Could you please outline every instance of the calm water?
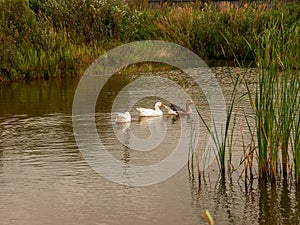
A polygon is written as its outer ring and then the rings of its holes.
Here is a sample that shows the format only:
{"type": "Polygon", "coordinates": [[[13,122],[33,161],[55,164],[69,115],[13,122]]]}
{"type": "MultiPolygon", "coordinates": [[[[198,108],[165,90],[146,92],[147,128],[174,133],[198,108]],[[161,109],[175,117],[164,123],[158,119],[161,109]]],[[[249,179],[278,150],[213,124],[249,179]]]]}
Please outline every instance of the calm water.
{"type": "MultiPolygon", "coordinates": [[[[242,155],[240,142],[234,142],[233,163],[236,171],[222,179],[219,177],[217,164],[213,163],[205,173],[200,186],[196,178],[190,174],[187,165],[168,180],[147,187],[132,187],[111,182],[100,175],[91,168],[77,147],[72,126],[72,104],[75,90],[79,80],[78,78],[60,80],[23,82],[0,86],[0,224],[27,224],[105,224],[109,225],[120,224],[159,224],[182,225],[207,224],[202,215],[204,210],[208,209],[216,224],[300,224],[300,192],[285,182],[278,182],[276,187],[260,184],[255,181],[253,185],[245,188],[243,179],[239,179],[243,168],[239,164],[242,155]]],[[[153,120],[140,120],[134,110],[131,111],[133,118],[129,128],[117,126],[112,122],[111,112],[112,101],[123,87],[137,77],[147,75],[116,76],[108,82],[98,100],[95,116],[98,133],[110,153],[129,167],[133,165],[148,164],[162,160],[170,154],[180,135],[180,128],[193,123],[193,118],[182,118],[175,120],[166,115],[153,120]],[[152,151],[145,153],[137,152],[121,144],[115,135],[126,140],[128,130],[143,139],[149,135],[148,125],[154,123],[167,131],[164,141],[152,151]]],[[[158,76],[171,77],[191,94],[196,104],[204,113],[208,110],[206,101],[201,92],[195,91],[192,84],[177,71],[154,74],[158,76]]],[[[230,96],[231,85],[225,68],[214,68],[227,100],[230,96]]],[[[137,102],[135,106],[152,107],[157,99],[153,97],[137,102]]],[[[246,99],[244,103],[245,109],[249,110],[246,99]]],[[[124,101],[128,100],[129,96],[124,96],[124,101]]],[[[205,139],[205,133],[203,132],[201,138],[205,139]]],[[[126,166],[123,174],[126,178],[126,166]]],[[[111,168],[112,174],[115,168],[111,168]]],[[[167,87],[156,87],[162,89],[167,87]]],[[[251,114],[250,110],[245,112],[251,114]]]]}

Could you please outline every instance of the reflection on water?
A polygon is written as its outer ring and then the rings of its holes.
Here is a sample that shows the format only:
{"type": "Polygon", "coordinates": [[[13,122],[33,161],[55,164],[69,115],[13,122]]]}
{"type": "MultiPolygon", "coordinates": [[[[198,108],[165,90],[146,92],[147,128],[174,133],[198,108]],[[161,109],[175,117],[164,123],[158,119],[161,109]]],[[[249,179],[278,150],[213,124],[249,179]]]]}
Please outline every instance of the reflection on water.
{"type": "Polygon", "coordinates": [[[267,221],[274,224],[300,224],[300,218],[299,195],[299,188],[293,189],[291,187],[287,180],[283,180],[276,185],[270,185],[263,183],[259,183],[259,196],[260,200],[259,205],[259,220],[262,224],[267,221]]]}
{"type": "Polygon", "coordinates": [[[239,187],[233,177],[225,175],[225,177],[221,177],[215,182],[205,182],[198,186],[194,180],[191,180],[191,196],[193,196],[193,207],[209,209],[213,216],[217,224],[299,224],[300,220],[299,188],[293,189],[286,181],[278,182],[276,186],[270,186],[267,184],[262,182],[256,185],[253,184],[248,192],[245,192],[244,187],[239,187]]]}
{"type": "MultiPolygon", "coordinates": [[[[202,176],[200,186],[196,177],[189,174],[187,166],[174,176],[164,182],[143,188],[133,188],[113,183],[107,180],[94,171],[85,160],[77,147],[73,133],[71,107],[78,79],[65,79],[52,81],[38,81],[0,85],[0,224],[134,224],[207,224],[202,216],[204,210],[208,209],[216,224],[300,224],[300,190],[285,181],[280,181],[274,186],[254,181],[253,185],[245,184],[240,177],[240,148],[238,144],[234,147],[234,165],[238,170],[224,177],[219,176],[217,165],[210,167],[202,176]]],[[[136,75],[113,78],[105,87],[105,93],[100,94],[99,102],[95,116],[98,132],[109,152],[124,164],[123,173],[125,179],[130,177],[130,165],[146,165],[163,159],[171,153],[179,138],[181,128],[193,124],[193,117],[179,117],[166,115],[156,118],[138,118],[136,110],[132,109],[132,123],[115,124],[110,113],[112,101],[124,85],[135,79],[136,75]],[[135,150],[130,147],[134,141],[141,139],[151,142],[153,138],[162,138],[162,145],[155,145],[153,150],[144,152],[135,150]],[[155,129],[163,130],[165,134],[164,138],[155,136],[155,129]]],[[[207,103],[199,90],[194,90],[187,78],[180,79],[179,72],[173,71],[162,75],[173,78],[190,92],[198,108],[204,111],[208,109],[207,103]]],[[[218,78],[228,100],[231,87],[225,75],[217,69],[218,78]]],[[[147,98],[141,102],[137,102],[136,106],[152,106],[157,99],[147,98]]],[[[110,169],[114,174],[114,168],[110,169]]]]}

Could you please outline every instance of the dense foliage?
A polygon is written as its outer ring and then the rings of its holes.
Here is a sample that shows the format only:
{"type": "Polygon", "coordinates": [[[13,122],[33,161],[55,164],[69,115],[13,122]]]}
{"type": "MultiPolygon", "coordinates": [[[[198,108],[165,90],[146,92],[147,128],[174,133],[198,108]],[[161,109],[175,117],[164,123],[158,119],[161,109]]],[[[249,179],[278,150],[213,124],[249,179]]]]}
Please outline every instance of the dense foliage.
{"type": "MultiPolygon", "coordinates": [[[[5,0],[0,2],[1,15],[0,20],[0,80],[14,80],[40,78],[47,78],[55,76],[63,76],[71,74],[79,74],[96,58],[104,52],[118,45],[136,40],[157,39],[178,43],[192,50],[204,59],[221,59],[232,60],[236,57],[242,60],[256,60],[255,51],[270,22],[277,18],[281,19],[277,26],[292,27],[299,27],[300,9],[299,4],[245,4],[239,7],[229,4],[223,3],[216,8],[211,5],[204,5],[196,4],[177,6],[164,5],[160,7],[152,7],[146,4],[127,4],[120,0],[5,0]]],[[[292,41],[299,42],[299,38],[292,41]]]]}

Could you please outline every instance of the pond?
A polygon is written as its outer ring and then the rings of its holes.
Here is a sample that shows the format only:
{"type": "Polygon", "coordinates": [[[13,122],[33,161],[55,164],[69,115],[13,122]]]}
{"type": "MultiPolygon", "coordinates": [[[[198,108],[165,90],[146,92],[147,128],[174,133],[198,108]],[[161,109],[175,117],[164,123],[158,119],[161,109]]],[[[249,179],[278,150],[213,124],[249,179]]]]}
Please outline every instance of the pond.
{"type": "MultiPolygon", "coordinates": [[[[220,178],[218,166],[215,160],[202,174],[201,183],[198,182],[197,172],[191,173],[187,163],[169,178],[150,185],[136,187],[126,184],[126,179],[133,175],[130,169],[135,166],[149,165],[167,158],[172,152],[180,138],[182,129],[191,129],[197,117],[196,106],[207,118],[209,109],[205,96],[201,92],[196,90],[190,80],[179,71],[153,73],[116,74],[106,84],[100,94],[96,105],[94,117],[98,135],[108,152],[121,162],[123,166],[122,184],[111,181],[97,172],[79,149],[74,136],[72,108],[74,94],[80,78],[69,78],[44,81],[37,81],[2,84],[0,88],[0,210],[1,224],[31,224],[105,224],[109,225],[124,224],[178,224],[182,225],[207,224],[204,213],[207,208],[216,224],[300,224],[300,191],[286,181],[279,181],[274,185],[259,183],[255,178],[252,185],[245,186],[243,175],[243,164],[240,163],[243,156],[241,140],[243,135],[247,142],[247,127],[243,118],[243,113],[251,115],[252,111],[246,99],[236,107],[238,126],[232,146],[232,162],[234,170],[220,178]],[[153,108],[156,101],[170,104],[166,100],[152,96],[146,97],[134,103],[131,111],[133,121],[129,124],[118,125],[114,123],[114,115],[110,112],[117,95],[120,102],[127,102],[147,87],[139,86],[118,96],[119,91],[138,77],[148,77],[150,74],[159,77],[171,78],[191,96],[195,103],[192,117],[174,117],[166,115],[156,118],[139,118],[135,107],[153,108]],[[165,132],[160,145],[151,146],[152,151],[142,152],[130,148],[132,137],[130,133],[141,139],[151,136],[150,128],[165,132]]],[[[236,68],[217,67],[213,69],[227,102],[233,87],[230,76],[236,72],[236,68]]],[[[197,148],[203,148],[208,136],[203,125],[199,125],[200,129],[200,143],[197,148]]],[[[157,90],[169,91],[166,86],[157,83],[157,90]]],[[[107,166],[113,177],[118,171],[112,166],[107,166]]],[[[178,93],[171,93],[176,100],[178,93]]],[[[238,93],[242,94],[244,90],[241,88],[238,93]]]]}

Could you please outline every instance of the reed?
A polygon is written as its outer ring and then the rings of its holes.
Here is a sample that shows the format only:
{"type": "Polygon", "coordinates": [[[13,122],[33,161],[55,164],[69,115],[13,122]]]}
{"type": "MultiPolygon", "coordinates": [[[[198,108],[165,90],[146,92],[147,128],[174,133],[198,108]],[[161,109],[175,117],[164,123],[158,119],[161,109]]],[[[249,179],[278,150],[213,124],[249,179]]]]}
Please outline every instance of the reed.
{"type": "Polygon", "coordinates": [[[195,179],[194,168],[195,167],[194,162],[196,162],[197,171],[198,175],[198,181],[200,186],[201,182],[201,175],[199,165],[199,159],[196,151],[195,151],[197,143],[197,134],[195,125],[193,125],[191,126],[190,137],[189,145],[188,160],[188,170],[191,181],[195,179]]]}
{"type": "MultiPolygon", "coordinates": [[[[294,164],[294,171],[296,184],[299,186],[300,180],[300,139],[299,135],[300,131],[300,115],[298,114],[295,120],[293,125],[294,129],[292,136],[293,143],[292,147],[294,164]]],[[[298,100],[297,106],[299,106],[299,102],[298,100]]]]}
{"type": "Polygon", "coordinates": [[[293,109],[295,110],[294,115],[292,127],[291,138],[291,144],[292,154],[294,166],[294,172],[296,184],[299,185],[300,181],[300,100],[299,96],[300,90],[300,78],[299,74],[300,68],[299,54],[300,48],[300,41],[299,34],[300,36],[299,25],[298,27],[294,29],[292,35],[296,38],[293,42],[293,46],[296,52],[297,52],[294,56],[292,51],[291,53],[290,51],[290,58],[292,63],[291,65],[294,70],[292,70],[292,81],[290,82],[294,85],[292,85],[297,92],[298,94],[293,101],[293,109]]]}
{"type": "MultiPolygon", "coordinates": [[[[289,148],[293,126],[298,108],[295,107],[299,96],[299,76],[296,63],[296,58],[299,51],[299,21],[290,27],[285,27],[282,16],[281,18],[272,20],[268,23],[264,33],[258,37],[257,60],[257,65],[259,69],[258,82],[255,96],[254,107],[256,118],[257,139],[258,147],[258,155],[259,175],[260,179],[270,178],[275,181],[279,171],[278,164],[282,165],[281,166],[283,178],[287,178],[288,170],[290,162],[289,157],[289,148]],[[281,155],[281,164],[279,161],[281,155]]],[[[297,136],[300,134],[293,133],[297,136]]]]}
{"type": "Polygon", "coordinates": [[[245,183],[247,186],[248,174],[248,168],[249,170],[249,176],[250,182],[253,182],[254,175],[253,172],[253,160],[255,152],[256,147],[255,142],[255,132],[250,124],[248,117],[244,112],[244,117],[246,121],[247,127],[251,137],[251,140],[249,144],[245,146],[245,143],[243,142],[244,157],[241,163],[245,162],[244,165],[245,179],[245,183]]]}
{"type": "MultiPolygon", "coordinates": [[[[299,148],[298,143],[299,137],[298,126],[299,104],[298,106],[300,85],[299,80],[299,35],[299,20],[287,27],[286,28],[285,21],[283,14],[278,18],[272,19],[265,25],[264,32],[256,37],[256,46],[251,46],[251,42],[245,38],[246,43],[251,50],[255,50],[257,66],[259,71],[256,91],[253,98],[247,81],[242,77],[245,82],[247,89],[247,93],[255,113],[257,146],[258,152],[258,164],[259,178],[262,180],[271,180],[276,181],[278,175],[282,175],[286,179],[292,162],[294,162],[294,168],[297,182],[299,178],[299,167],[298,154],[299,148]],[[292,143],[294,143],[293,148],[293,160],[290,159],[289,151],[292,143]]],[[[244,148],[244,161],[245,179],[247,176],[248,165],[250,169],[250,176],[253,177],[252,168],[253,153],[255,148],[253,145],[254,141],[254,135],[247,118],[246,119],[252,138],[248,154],[244,148]]],[[[239,61],[238,57],[233,49],[234,44],[230,42],[226,34],[221,33],[240,68],[243,67],[239,61]]]]}
{"type": "Polygon", "coordinates": [[[209,127],[208,123],[204,118],[199,110],[197,110],[199,116],[206,129],[213,140],[216,150],[217,159],[219,167],[220,170],[222,174],[225,174],[226,168],[226,152],[228,148],[229,150],[229,166],[231,163],[231,149],[233,136],[233,132],[235,124],[235,115],[233,112],[235,105],[237,101],[237,92],[238,88],[241,83],[242,80],[240,74],[233,81],[233,88],[231,93],[229,102],[227,105],[225,126],[221,128],[222,130],[221,131],[217,130],[217,128],[214,117],[210,119],[212,119],[212,128],[209,127]]]}

